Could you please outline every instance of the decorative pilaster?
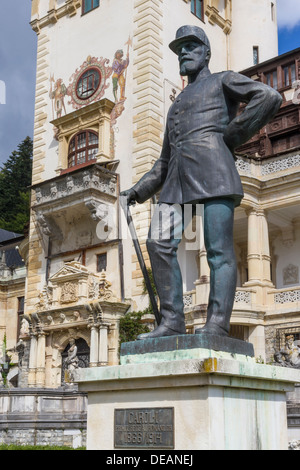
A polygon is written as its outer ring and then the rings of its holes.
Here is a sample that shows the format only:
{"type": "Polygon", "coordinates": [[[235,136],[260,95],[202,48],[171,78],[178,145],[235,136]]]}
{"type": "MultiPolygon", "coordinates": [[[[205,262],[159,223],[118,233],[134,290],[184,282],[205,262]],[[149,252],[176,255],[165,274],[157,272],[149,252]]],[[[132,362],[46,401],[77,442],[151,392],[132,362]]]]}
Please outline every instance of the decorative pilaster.
{"type": "MultiPolygon", "coordinates": [[[[45,32],[38,35],[37,58],[37,71],[34,128],[33,143],[33,159],[32,184],[42,181],[46,156],[46,137],[48,118],[48,104],[47,99],[49,91],[48,89],[49,81],[49,66],[48,59],[49,51],[48,46],[49,40],[45,32]]],[[[30,313],[35,310],[35,305],[40,285],[40,270],[42,266],[43,248],[39,233],[36,227],[33,213],[31,214],[29,241],[28,267],[26,301],[26,312],[30,313]]],[[[35,195],[32,190],[32,194],[31,203],[35,204],[35,195]]]]}
{"type": "Polygon", "coordinates": [[[29,365],[28,382],[28,386],[33,388],[36,384],[36,378],[37,358],[37,334],[32,332],[31,334],[30,345],[29,365]]]}
{"type": "MultiPolygon", "coordinates": [[[[151,169],[155,161],[159,158],[162,144],[164,115],[163,102],[163,22],[163,0],[135,0],[134,7],[134,22],[136,26],[133,37],[133,47],[135,55],[133,76],[134,80],[133,95],[134,102],[133,107],[134,111],[133,124],[133,183],[137,182],[145,173],[151,169]]],[[[133,256],[133,278],[136,284],[132,292],[134,296],[142,294],[142,275],[135,256],[133,256]]],[[[144,213],[140,215],[139,220],[140,230],[143,235],[148,231],[150,212],[148,205],[143,206],[144,213]]],[[[142,247],[147,262],[148,253],[143,242],[142,247]]]]}
{"type": "Polygon", "coordinates": [[[37,341],[37,348],[36,369],[36,386],[39,388],[43,388],[45,385],[45,368],[46,362],[45,364],[46,348],[46,336],[44,332],[42,332],[38,334],[37,341]]]}

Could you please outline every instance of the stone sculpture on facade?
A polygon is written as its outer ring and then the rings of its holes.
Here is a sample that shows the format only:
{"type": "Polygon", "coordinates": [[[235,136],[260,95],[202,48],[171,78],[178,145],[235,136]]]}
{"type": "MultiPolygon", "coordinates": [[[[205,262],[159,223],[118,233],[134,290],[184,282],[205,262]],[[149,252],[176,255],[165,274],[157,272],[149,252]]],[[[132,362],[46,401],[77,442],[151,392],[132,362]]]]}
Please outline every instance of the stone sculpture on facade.
{"type": "Polygon", "coordinates": [[[22,366],[23,357],[24,355],[25,345],[22,339],[20,339],[14,348],[8,349],[7,352],[13,352],[18,354],[18,364],[19,370],[22,366]]]}
{"type": "Polygon", "coordinates": [[[229,332],[229,327],[236,287],[236,264],[233,243],[233,226],[234,210],[240,203],[243,197],[243,188],[235,164],[234,150],[247,141],[275,115],[281,105],[282,99],[279,93],[267,86],[232,71],[212,74],[208,67],[211,55],[210,42],[203,30],[195,26],[183,26],[176,32],[176,39],[170,43],[171,50],[178,55],[181,76],[188,76],[188,85],[176,99],[169,110],[161,155],[152,168],[134,187],[121,193],[127,205],[142,203],[160,191],[160,199],[152,220],[147,245],[155,283],[160,301],[161,324],[152,332],[140,335],[139,339],[185,334],[182,279],[177,258],[177,251],[183,232],[189,221],[184,219],[185,206],[189,203],[194,211],[197,203],[204,204],[204,235],[210,274],[210,292],[206,325],[195,332],[227,336],[229,332]],[[240,102],[248,103],[243,112],[238,115],[240,102]]]}
{"type": "Polygon", "coordinates": [[[300,369],[300,350],[299,346],[294,343],[294,336],[290,335],[286,337],[286,348],[279,351],[275,352],[274,357],[276,363],[283,367],[288,367],[300,369]]]}
{"type": "Polygon", "coordinates": [[[78,369],[79,365],[79,361],[77,355],[77,347],[74,339],[72,338],[69,343],[70,345],[70,347],[68,351],[68,357],[66,358],[66,362],[67,370],[71,371],[75,369],[78,369]]]}

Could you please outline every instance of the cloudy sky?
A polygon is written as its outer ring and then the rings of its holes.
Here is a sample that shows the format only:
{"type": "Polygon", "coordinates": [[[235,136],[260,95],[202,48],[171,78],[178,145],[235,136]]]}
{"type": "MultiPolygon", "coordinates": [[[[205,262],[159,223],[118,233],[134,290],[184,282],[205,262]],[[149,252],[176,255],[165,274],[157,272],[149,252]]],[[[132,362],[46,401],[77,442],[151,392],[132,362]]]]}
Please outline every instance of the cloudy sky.
{"type": "MultiPolygon", "coordinates": [[[[5,83],[6,91],[6,95],[5,104],[0,104],[0,165],[5,162],[13,150],[17,149],[18,144],[28,135],[32,137],[33,133],[34,100],[35,86],[36,35],[32,30],[29,24],[31,7],[31,0],[0,0],[1,9],[0,22],[0,81],[5,83]]],[[[3,103],[3,92],[0,91],[0,103],[3,103]]]]}
{"type": "MultiPolygon", "coordinates": [[[[28,135],[32,137],[33,133],[34,100],[35,84],[36,36],[29,24],[30,18],[31,0],[0,0],[1,9],[0,24],[0,166],[5,162],[13,150],[17,149],[18,144],[28,135]],[[3,104],[4,98],[3,83],[5,83],[6,91],[5,104],[3,104]]],[[[296,48],[300,46],[300,0],[278,0],[279,50],[280,54],[296,48]]]]}

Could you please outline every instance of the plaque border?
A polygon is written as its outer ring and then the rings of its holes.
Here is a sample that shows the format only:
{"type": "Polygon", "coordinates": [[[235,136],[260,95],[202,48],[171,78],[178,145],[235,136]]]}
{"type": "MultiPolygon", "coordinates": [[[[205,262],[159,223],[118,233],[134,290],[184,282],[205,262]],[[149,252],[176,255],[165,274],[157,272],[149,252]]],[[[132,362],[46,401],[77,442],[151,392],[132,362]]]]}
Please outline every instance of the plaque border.
{"type": "Polygon", "coordinates": [[[158,450],[162,449],[166,449],[175,450],[175,407],[168,406],[166,407],[156,407],[124,408],[114,408],[114,449],[126,449],[130,450],[140,449],[158,450]],[[122,445],[116,445],[116,433],[115,429],[116,423],[116,411],[141,410],[163,410],[171,410],[172,416],[173,430],[169,432],[172,433],[172,445],[166,446],[156,446],[150,447],[146,445],[140,445],[138,444],[130,446],[122,445]]]}

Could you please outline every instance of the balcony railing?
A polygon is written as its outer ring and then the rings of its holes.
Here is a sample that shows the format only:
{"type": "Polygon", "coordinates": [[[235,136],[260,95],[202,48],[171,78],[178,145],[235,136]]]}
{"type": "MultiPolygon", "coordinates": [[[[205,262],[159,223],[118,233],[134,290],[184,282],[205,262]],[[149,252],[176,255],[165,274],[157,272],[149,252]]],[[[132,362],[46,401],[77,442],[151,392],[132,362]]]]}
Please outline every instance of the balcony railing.
{"type": "Polygon", "coordinates": [[[273,290],[269,292],[270,300],[269,298],[269,303],[273,304],[275,309],[290,308],[293,304],[293,307],[300,308],[300,287],[298,287],[279,289],[273,290]]]}
{"type": "MultiPolygon", "coordinates": [[[[248,308],[246,309],[252,308],[254,303],[253,299],[253,295],[255,295],[255,290],[252,289],[240,287],[236,289],[234,304],[234,308],[240,309],[243,308],[248,308]]],[[[184,293],[183,297],[184,307],[186,311],[196,305],[203,303],[197,299],[196,290],[192,290],[184,293]]]]}

